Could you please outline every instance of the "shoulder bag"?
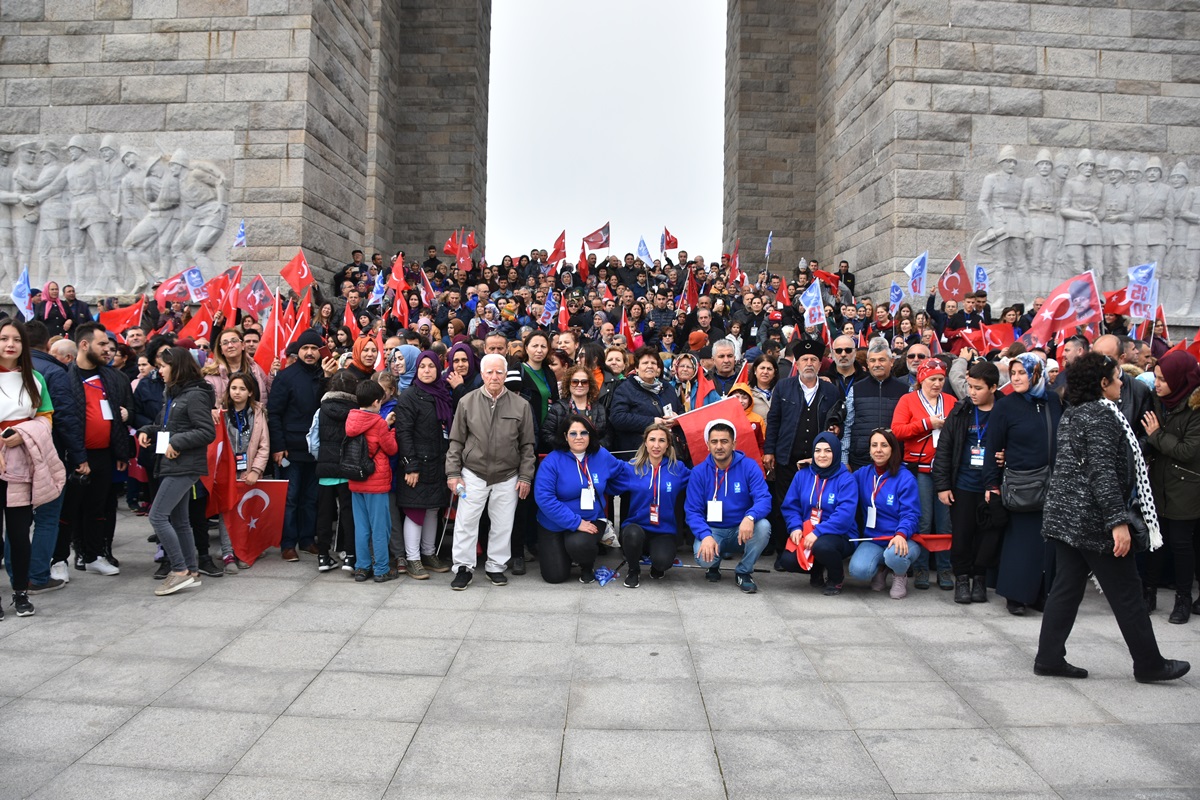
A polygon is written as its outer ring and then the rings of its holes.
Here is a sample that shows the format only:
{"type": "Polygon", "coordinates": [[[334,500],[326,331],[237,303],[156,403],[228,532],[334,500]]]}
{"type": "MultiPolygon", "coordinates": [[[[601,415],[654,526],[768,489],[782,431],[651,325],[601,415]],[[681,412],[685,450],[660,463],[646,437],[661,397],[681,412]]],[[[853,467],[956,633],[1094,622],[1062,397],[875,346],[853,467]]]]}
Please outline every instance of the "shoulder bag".
{"type": "Polygon", "coordinates": [[[1016,512],[1034,512],[1042,510],[1044,505],[1051,473],[1050,458],[1052,451],[1052,431],[1049,402],[1045,402],[1045,418],[1047,433],[1047,465],[1034,469],[1020,470],[1005,468],[1001,486],[1001,500],[1006,510],[1016,512]]]}

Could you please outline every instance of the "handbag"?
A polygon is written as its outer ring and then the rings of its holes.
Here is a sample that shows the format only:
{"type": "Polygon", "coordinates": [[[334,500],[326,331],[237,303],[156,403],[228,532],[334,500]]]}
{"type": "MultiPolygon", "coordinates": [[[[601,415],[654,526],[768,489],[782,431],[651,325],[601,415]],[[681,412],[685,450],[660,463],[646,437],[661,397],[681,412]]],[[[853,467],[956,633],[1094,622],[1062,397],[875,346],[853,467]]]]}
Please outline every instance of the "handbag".
{"type": "Polygon", "coordinates": [[[1145,519],[1142,509],[1140,498],[1135,496],[1128,505],[1127,514],[1131,540],[1131,549],[1135,552],[1143,552],[1150,549],[1150,536],[1149,527],[1145,519]]]}
{"type": "Polygon", "coordinates": [[[1046,402],[1045,419],[1047,431],[1047,446],[1048,454],[1047,465],[1039,468],[1022,470],[1015,470],[1006,467],[1001,485],[1001,497],[1003,505],[1007,510],[1017,512],[1033,512],[1042,510],[1046,498],[1051,472],[1049,463],[1052,452],[1052,433],[1049,403],[1046,402]]]}

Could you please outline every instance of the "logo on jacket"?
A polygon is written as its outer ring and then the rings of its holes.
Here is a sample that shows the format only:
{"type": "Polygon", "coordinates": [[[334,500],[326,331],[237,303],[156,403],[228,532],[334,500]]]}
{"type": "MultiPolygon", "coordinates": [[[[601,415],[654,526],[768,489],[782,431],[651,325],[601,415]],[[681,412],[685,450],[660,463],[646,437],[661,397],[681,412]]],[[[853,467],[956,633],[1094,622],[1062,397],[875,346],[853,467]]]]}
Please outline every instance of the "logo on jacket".
{"type": "Polygon", "coordinates": [[[737,494],[741,492],[741,486],[740,482],[735,482],[734,485],[734,490],[735,494],[737,494]]]}
{"type": "Polygon", "coordinates": [[[834,495],[836,494],[831,492],[828,496],[826,502],[830,504],[834,504],[836,495],[834,495]]]}
{"type": "Polygon", "coordinates": [[[894,500],[895,496],[894,494],[889,494],[887,497],[887,505],[893,505],[894,500]]]}
{"type": "Polygon", "coordinates": [[[666,490],[668,493],[672,492],[672,482],[668,481],[666,485],[666,490]]]}

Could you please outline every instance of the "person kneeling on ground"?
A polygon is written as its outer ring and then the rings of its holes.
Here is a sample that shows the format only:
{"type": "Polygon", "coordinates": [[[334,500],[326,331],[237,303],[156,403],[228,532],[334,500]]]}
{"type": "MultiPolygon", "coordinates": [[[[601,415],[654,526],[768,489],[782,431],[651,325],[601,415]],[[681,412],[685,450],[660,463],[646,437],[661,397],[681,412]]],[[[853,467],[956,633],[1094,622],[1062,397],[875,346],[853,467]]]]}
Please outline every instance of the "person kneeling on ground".
{"type": "Polygon", "coordinates": [[[637,588],[640,582],[640,560],[648,548],[651,563],[650,576],[654,579],[661,579],[674,562],[677,540],[677,521],[682,515],[677,513],[676,505],[681,505],[691,472],[676,458],[671,427],[656,422],[646,428],[642,444],[631,462],[635,475],[629,495],[628,517],[620,535],[620,543],[628,566],[624,584],[628,588],[637,588]]]}
{"type": "Polygon", "coordinates": [[[821,432],[814,438],[812,461],[798,463],[799,468],[782,502],[782,512],[790,536],[778,561],[785,572],[803,572],[798,557],[803,550],[811,551],[812,559],[811,575],[814,587],[824,584],[824,594],[830,597],[841,593],[844,575],[843,560],[855,551],[850,539],[856,531],[855,516],[858,505],[858,486],[853,476],[841,462],[841,442],[831,432],[821,432]],[[828,580],[821,579],[823,572],[828,574],[828,580]]]}
{"type": "Polygon", "coordinates": [[[886,584],[887,570],[894,573],[890,597],[900,599],[907,595],[907,572],[923,551],[921,546],[910,539],[918,527],[921,507],[917,480],[909,470],[902,468],[902,449],[895,435],[889,430],[877,430],[870,436],[869,449],[872,465],[855,472],[864,524],[862,536],[874,540],[860,542],[849,564],[850,575],[857,579],[870,580],[873,591],[882,591],[886,584]]]}

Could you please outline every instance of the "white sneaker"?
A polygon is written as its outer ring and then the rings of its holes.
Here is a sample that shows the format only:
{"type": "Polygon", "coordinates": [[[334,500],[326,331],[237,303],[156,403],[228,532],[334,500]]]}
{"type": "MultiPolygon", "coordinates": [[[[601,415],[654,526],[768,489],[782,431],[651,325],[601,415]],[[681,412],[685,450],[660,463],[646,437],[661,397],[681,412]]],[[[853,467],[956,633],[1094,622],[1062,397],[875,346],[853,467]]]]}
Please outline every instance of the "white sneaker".
{"type": "Polygon", "coordinates": [[[50,570],[50,578],[62,581],[64,584],[70,582],[70,570],[67,563],[62,561],[52,563],[50,570]]]}
{"type": "Polygon", "coordinates": [[[119,574],[119,568],[114,566],[103,556],[99,556],[93,561],[86,564],[86,571],[101,574],[99,575],[111,576],[119,574]]]}

